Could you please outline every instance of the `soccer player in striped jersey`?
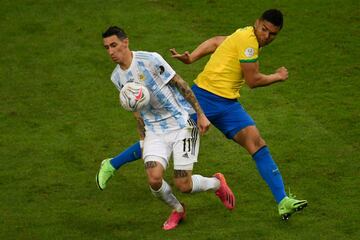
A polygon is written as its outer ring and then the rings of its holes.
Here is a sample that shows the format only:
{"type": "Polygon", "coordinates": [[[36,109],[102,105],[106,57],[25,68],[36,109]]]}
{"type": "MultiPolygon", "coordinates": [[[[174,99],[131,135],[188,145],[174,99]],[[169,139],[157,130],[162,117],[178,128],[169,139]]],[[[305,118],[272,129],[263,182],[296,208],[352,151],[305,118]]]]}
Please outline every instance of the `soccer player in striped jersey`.
{"type": "MultiPolygon", "coordinates": [[[[269,187],[278,205],[278,212],[282,219],[287,220],[292,214],[305,208],[308,204],[306,200],[298,200],[286,194],[282,177],[278,168],[270,153],[269,149],[260,134],[253,120],[238,101],[240,88],[245,84],[252,88],[267,86],[277,82],[285,81],[288,77],[288,70],[284,67],[280,67],[272,74],[264,74],[260,72],[258,58],[261,48],[271,43],[280,31],[283,25],[283,15],[278,9],[271,9],[264,12],[256,21],[254,25],[239,29],[229,36],[218,36],[207,40],[198,46],[192,53],[186,52],[178,54],[175,49],[171,50],[173,57],[178,59],[187,64],[192,63],[206,55],[212,54],[204,69],[196,79],[192,89],[206,115],[212,124],[216,127],[227,137],[246,149],[252,157],[260,174],[269,187]]],[[[136,160],[141,156],[141,149],[138,142],[112,159],[112,169],[104,169],[100,171],[102,185],[105,187],[108,181],[115,173],[115,169],[119,169],[124,164],[136,160]]],[[[196,115],[192,115],[192,119],[196,119],[196,115]]]]}
{"type": "MultiPolygon", "coordinates": [[[[174,185],[183,193],[193,193],[213,190],[226,207],[231,210],[235,205],[235,198],[224,177],[221,173],[217,173],[212,177],[204,177],[200,175],[192,175],[193,164],[197,161],[200,140],[198,130],[202,134],[208,130],[210,123],[203,112],[190,87],[171,67],[158,53],[141,51],[131,51],[129,47],[129,40],[125,32],[120,27],[110,27],[103,34],[103,40],[104,46],[113,61],[117,64],[111,76],[111,80],[119,91],[127,82],[135,82],[146,86],[150,94],[150,103],[139,111],[134,113],[138,125],[137,129],[143,144],[143,157],[149,185],[153,195],[160,199],[173,209],[168,219],[163,226],[164,231],[175,228],[181,220],[185,218],[185,207],[173,194],[169,185],[163,178],[164,173],[169,163],[169,159],[172,153],[174,164],[174,185]],[[195,114],[197,118],[197,124],[190,118],[190,114],[195,114]]],[[[102,162],[100,170],[95,179],[99,188],[103,189],[101,182],[101,169],[111,168],[110,158],[102,162]]]]}

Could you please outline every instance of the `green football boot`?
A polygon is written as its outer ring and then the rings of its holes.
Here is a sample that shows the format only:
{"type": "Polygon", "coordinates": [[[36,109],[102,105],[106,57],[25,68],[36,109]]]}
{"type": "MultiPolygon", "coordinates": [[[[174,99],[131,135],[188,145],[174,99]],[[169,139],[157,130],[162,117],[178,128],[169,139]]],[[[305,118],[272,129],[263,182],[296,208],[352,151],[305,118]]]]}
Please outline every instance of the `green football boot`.
{"type": "Polygon", "coordinates": [[[289,197],[286,197],[279,203],[278,208],[279,214],[283,220],[288,220],[290,216],[294,213],[302,210],[306,207],[308,203],[307,200],[298,200],[294,198],[296,196],[291,196],[289,193],[289,197]]]}
{"type": "Polygon", "coordinates": [[[111,177],[115,175],[115,173],[116,169],[110,164],[110,160],[113,158],[111,158],[103,160],[100,166],[100,168],[96,176],[96,181],[97,185],[100,190],[104,190],[106,187],[107,182],[109,181],[111,177]]]}

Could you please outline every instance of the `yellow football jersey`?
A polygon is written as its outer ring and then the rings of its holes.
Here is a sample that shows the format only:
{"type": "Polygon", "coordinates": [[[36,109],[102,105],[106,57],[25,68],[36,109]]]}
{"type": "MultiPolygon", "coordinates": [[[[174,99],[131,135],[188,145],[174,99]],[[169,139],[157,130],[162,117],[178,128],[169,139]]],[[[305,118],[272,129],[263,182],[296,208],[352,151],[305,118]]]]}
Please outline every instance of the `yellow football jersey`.
{"type": "Polygon", "coordinates": [[[241,28],[235,31],[234,33],[227,37],[211,56],[204,69],[197,77],[194,82],[201,88],[224,98],[233,99],[240,97],[239,91],[241,87],[245,82],[240,65],[241,62],[255,62],[258,60],[259,48],[258,42],[254,33],[254,28],[249,26],[250,27],[241,28]]]}

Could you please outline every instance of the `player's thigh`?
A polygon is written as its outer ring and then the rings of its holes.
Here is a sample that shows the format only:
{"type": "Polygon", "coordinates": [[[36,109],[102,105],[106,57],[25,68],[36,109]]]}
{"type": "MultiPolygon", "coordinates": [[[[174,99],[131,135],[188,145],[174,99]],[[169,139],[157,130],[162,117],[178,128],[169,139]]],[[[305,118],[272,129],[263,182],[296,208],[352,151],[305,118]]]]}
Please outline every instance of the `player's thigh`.
{"type": "Polygon", "coordinates": [[[194,123],[193,125],[183,129],[177,134],[173,149],[174,169],[174,182],[177,188],[182,192],[191,192],[192,188],[192,180],[191,176],[194,163],[197,162],[198,157],[200,140],[199,133],[197,128],[194,123]]]}
{"type": "Polygon", "coordinates": [[[256,151],[265,145],[266,145],[265,141],[263,140],[258,129],[254,126],[249,126],[245,128],[244,128],[237,132],[233,139],[236,142],[242,146],[251,154],[255,153],[256,151]]]}
{"type": "Polygon", "coordinates": [[[200,140],[199,132],[195,124],[193,126],[189,126],[183,129],[179,130],[174,139],[173,149],[174,169],[177,170],[192,170],[192,165],[197,162],[199,150],[200,140]]]}
{"type": "Polygon", "coordinates": [[[217,128],[229,139],[233,139],[236,134],[241,130],[249,126],[255,126],[255,122],[242,106],[239,102],[234,102],[230,104],[228,104],[228,108],[216,117],[216,119],[212,121],[212,124],[217,128]]]}
{"type": "Polygon", "coordinates": [[[145,166],[147,162],[154,161],[162,165],[163,168],[166,169],[168,165],[168,163],[172,150],[172,145],[166,141],[166,140],[163,136],[155,134],[149,134],[151,133],[147,134],[144,140],[143,157],[145,164],[145,166]]]}
{"type": "Polygon", "coordinates": [[[164,172],[168,165],[168,161],[172,150],[171,145],[166,142],[161,136],[154,134],[147,134],[144,140],[144,155],[143,153],[144,162],[149,184],[154,190],[158,190],[161,186],[164,172]]]}
{"type": "Polygon", "coordinates": [[[164,160],[162,159],[161,159],[157,156],[149,156],[146,158],[145,165],[145,170],[147,174],[149,182],[158,182],[162,180],[164,172],[165,169],[161,163],[164,160]]]}

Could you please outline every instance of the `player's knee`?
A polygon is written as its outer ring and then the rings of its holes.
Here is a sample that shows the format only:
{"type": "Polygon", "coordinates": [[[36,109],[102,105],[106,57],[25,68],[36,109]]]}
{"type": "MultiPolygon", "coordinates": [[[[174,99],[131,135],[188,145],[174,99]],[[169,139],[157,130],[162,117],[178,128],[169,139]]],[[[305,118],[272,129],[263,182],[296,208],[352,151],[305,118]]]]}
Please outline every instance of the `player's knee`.
{"type": "Polygon", "coordinates": [[[256,137],[251,139],[251,141],[248,141],[245,147],[250,154],[252,154],[254,153],[262,147],[266,145],[265,141],[259,136],[256,137]]]}
{"type": "Polygon", "coordinates": [[[179,191],[181,191],[183,193],[190,193],[192,190],[192,184],[188,181],[183,181],[179,182],[175,182],[175,184],[179,191]]]}
{"type": "Polygon", "coordinates": [[[266,143],[264,139],[259,135],[259,136],[254,139],[254,144],[255,148],[260,148],[266,145],[266,143]]]}
{"type": "Polygon", "coordinates": [[[149,184],[154,184],[161,183],[162,181],[162,174],[154,172],[148,172],[148,178],[149,184]]]}
{"type": "Polygon", "coordinates": [[[191,174],[192,174],[190,170],[175,170],[174,173],[174,183],[177,188],[178,189],[182,192],[184,193],[188,193],[191,192],[192,188],[192,181],[191,174]]]}
{"type": "Polygon", "coordinates": [[[161,188],[162,184],[162,178],[156,177],[148,177],[148,182],[151,187],[153,190],[157,190],[161,188]]]}
{"type": "Polygon", "coordinates": [[[251,138],[247,139],[247,140],[243,146],[250,154],[252,154],[262,147],[266,145],[266,142],[260,136],[255,136],[251,138]]]}
{"type": "Polygon", "coordinates": [[[163,176],[159,174],[154,174],[148,173],[148,183],[151,187],[152,189],[156,190],[160,189],[161,185],[162,187],[162,182],[163,176]]]}

